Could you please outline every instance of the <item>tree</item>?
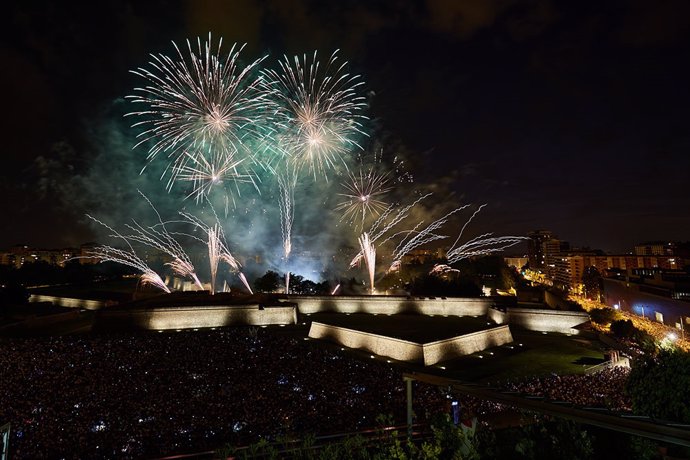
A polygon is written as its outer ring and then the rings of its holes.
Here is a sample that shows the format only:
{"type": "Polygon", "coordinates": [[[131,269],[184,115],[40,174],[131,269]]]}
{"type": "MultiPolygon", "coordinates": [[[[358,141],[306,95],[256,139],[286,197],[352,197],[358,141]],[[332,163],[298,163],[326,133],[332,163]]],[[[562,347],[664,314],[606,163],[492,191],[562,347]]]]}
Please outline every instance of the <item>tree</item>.
{"type": "Polygon", "coordinates": [[[653,337],[651,335],[644,331],[635,327],[631,320],[625,320],[622,319],[618,320],[614,320],[610,326],[610,330],[616,337],[629,339],[636,343],[640,348],[653,354],[656,350],[656,344],[653,337]]]}
{"type": "Polygon", "coordinates": [[[621,320],[616,320],[611,323],[610,328],[611,332],[617,337],[622,338],[632,338],[635,334],[637,330],[633,324],[631,320],[627,320],[619,319],[621,320]]]}
{"type": "Polygon", "coordinates": [[[515,288],[520,278],[519,272],[513,267],[509,266],[504,262],[501,266],[501,273],[499,278],[501,287],[505,290],[509,290],[515,288]]]}
{"type": "Polygon", "coordinates": [[[300,278],[299,282],[293,282],[291,278],[290,286],[292,293],[308,295],[325,295],[329,294],[329,286],[327,280],[320,283],[316,283],[308,279],[300,279],[303,277],[298,277],[300,278]]]}
{"type": "Polygon", "coordinates": [[[254,283],[255,290],[259,292],[273,292],[277,291],[281,283],[281,276],[276,272],[269,270],[263,276],[256,279],[254,283]]]}
{"type": "Polygon", "coordinates": [[[522,458],[533,459],[544,458],[581,460],[592,457],[593,451],[590,437],[583,426],[568,420],[557,419],[552,421],[544,421],[523,427],[524,438],[519,441],[515,447],[517,455],[513,458],[522,458]]]}
{"type": "Polygon", "coordinates": [[[589,299],[596,300],[600,300],[603,282],[602,276],[595,266],[590,266],[585,268],[582,275],[582,282],[584,289],[585,296],[589,299]]]}
{"type": "Polygon", "coordinates": [[[690,423],[690,400],[687,396],[687,390],[690,386],[690,354],[677,350],[662,350],[657,356],[647,355],[644,359],[636,360],[636,364],[632,369],[627,384],[627,390],[631,397],[634,411],[640,414],[683,423],[690,423]]]}
{"type": "Polygon", "coordinates": [[[303,276],[295,274],[291,272],[289,280],[289,293],[294,294],[303,294],[306,287],[304,284],[305,280],[303,276]]]}
{"type": "Polygon", "coordinates": [[[589,314],[593,322],[604,325],[609,324],[615,321],[622,319],[622,315],[617,311],[607,307],[602,308],[597,308],[589,311],[589,314]]]}
{"type": "Polygon", "coordinates": [[[477,446],[481,458],[504,459],[561,459],[582,460],[594,457],[591,435],[586,431],[584,426],[567,420],[540,418],[541,419],[515,427],[498,430],[489,430],[485,429],[477,431],[477,446]]]}

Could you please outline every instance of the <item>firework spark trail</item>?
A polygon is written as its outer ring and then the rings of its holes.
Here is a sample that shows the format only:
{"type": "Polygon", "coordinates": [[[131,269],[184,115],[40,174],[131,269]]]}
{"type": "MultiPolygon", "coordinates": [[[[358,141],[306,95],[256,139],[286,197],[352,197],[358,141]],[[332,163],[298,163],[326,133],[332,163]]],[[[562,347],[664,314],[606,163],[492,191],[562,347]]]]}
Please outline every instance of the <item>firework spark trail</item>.
{"type": "MultiPolygon", "coordinates": [[[[394,208],[394,204],[388,207],[374,224],[370,230],[373,235],[371,239],[374,243],[387,233],[394,227],[409,216],[411,210],[419,203],[433,194],[431,192],[420,197],[412,203],[403,207],[394,215],[392,219],[384,224],[389,215],[391,215],[394,208]]],[[[381,244],[385,243],[398,234],[394,234],[386,238],[381,244]]]]}
{"type": "Polygon", "coordinates": [[[207,234],[208,239],[207,243],[210,268],[211,295],[215,293],[215,287],[217,272],[222,251],[220,237],[220,227],[217,223],[210,227],[209,228],[207,234]]]}
{"type": "Polygon", "coordinates": [[[452,246],[447,250],[447,258],[449,265],[465,259],[480,256],[485,256],[502,251],[526,240],[526,237],[510,236],[492,237],[493,233],[486,233],[478,236],[458,246],[458,244],[462,237],[466,228],[486,205],[485,203],[477,208],[463,226],[452,246]]]}
{"type": "Polygon", "coordinates": [[[332,290],[331,295],[335,295],[338,290],[340,289],[341,285],[340,283],[332,290]]]}
{"type": "Polygon", "coordinates": [[[283,246],[283,254],[286,266],[285,283],[285,294],[289,294],[289,286],[290,278],[289,274],[288,261],[292,248],[291,242],[292,228],[294,220],[294,194],[298,178],[298,173],[297,169],[289,166],[278,176],[279,194],[279,204],[281,231],[283,246]]]}
{"type": "Polygon", "coordinates": [[[447,254],[448,263],[452,264],[464,259],[480,256],[485,256],[502,251],[508,248],[525,241],[525,237],[510,236],[492,237],[492,233],[487,233],[474,238],[463,244],[450,250],[447,254]]]}
{"type": "Polygon", "coordinates": [[[220,255],[220,260],[223,261],[229,265],[232,271],[239,272],[241,266],[239,262],[235,259],[233,255],[229,253],[223,243],[223,249],[220,255]]]}
{"type": "Polygon", "coordinates": [[[294,219],[294,195],[299,173],[293,168],[288,167],[283,173],[278,176],[279,194],[279,205],[281,229],[283,245],[283,251],[285,259],[289,257],[292,249],[291,242],[291,236],[294,219]]]}
{"type": "MultiPolygon", "coordinates": [[[[173,42],[177,55],[172,58],[163,54],[150,54],[149,68],[139,68],[131,72],[149,82],[146,86],[134,88],[135,94],[126,97],[134,103],[146,105],[145,109],[131,112],[126,115],[140,117],[132,126],[145,129],[137,137],[141,140],[135,145],[149,144],[147,160],[151,161],[159,154],[164,153],[171,160],[163,174],[171,172],[167,185],[169,190],[189,163],[190,155],[197,156],[199,152],[209,148],[218,156],[241,154],[255,161],[248,144],[264,135],[260,130],[266,125],[264,117],[276,111],[269,108],[274,104],[260,87],[260,78],[253,77],[264,58],[257,59],[240,69],[239,56],[245,45],[234,44],[228,53],[222,53],[222,38],[217,46],[214,50],[210,33],[207,41],[196,40],[196,50],[188,39],[186,54],[173,42]]],[[[251,167],[246,161],[242,166],[251,167]]],[[[225,162],[215,163],[217,167],[225,162]]]]}
{"type": "Polygon", "coordinates": [[[364,232],[359,238],[360,250],[363,255],[364,260],[368,271],[370,286],[370,291],[373,295],[375,289],[374,284],[375,267],[376,255],[376,248],[373,241],[370,240],[368,233],[364,232]]]}
{"type": "MultiPolygon", "coordinates": [[[[402,258],[415,248],[448,237],[438,233],[439,229],[444,226],[453,215],[468,208],[467,204],[454,209],[420,230],[424,222],[419,222],[410,230],[391,232],[393,228],[409,216],[412,208],[421,201],[432,194],[425,194],[412,203],[393,213],[394,205],[389,206],[374,223],[369,231],[364,233],[360,238],[360,251],[350,263],[350,267],[357,265],[364,259],[370,274],[371,280],[373,267],[369,264],[371,260],[364,250],[369,247],[364,242],[373,247],[376,242],[380,245],[400,236],[405,235],[393,251],[393,261],[387,271],[397,271],[401,265],[402,258]]],[[[459,242],[468,226],[485,205],[480,205],[463,225],[457,238],[447,253],[448,264],[451,264],[470,257],[487,255],[504,250],[525,240],[525,238],[512,236],[494,237],[489,233],[478,236],[458,246],[459,242]]]]}
{"type": "Polygon", "coordinates": [[[451,252],[456,246],[461,239],[463,234],[467,227],[485,206],[487,206],[486,204],[482,204],[477,208],[467,220],[462,227],[456,239],[447,252],[451,252]]]}
{"type": "Polygon", "coordinates": [[[179,213],[183,218],[182,222],[188,223],[199,229],[206,235],[206,240],[190,234],[184,234],[206,245],[208,249],[211,277],[212,293],[215,292],[215,281],[219,264],[221,262],[225,262],[230,268],[233,273],[236,273],[249,292],[253,293],[243,273],[240,270],[242,266],[229,250],[224,231],[214,210],[212,209],[216,218],[216,223],[210,226],[197,217],[187,212],[181,211],[179,213]]]}
{"type": "Polygon", "coordinates": [[[341,185],[346,189],[344,193],[338,193],[339,196],[344,197],[344,201],[338,204],[335,209],[339,211],[344,211],[341,220],[346,220],[352,223],[360,215],[360,227],[363,227],[366,218],[368,214],[374,214],[378,215],[387,208],[387,204],[378,198],[392,189],[387,186],[389,179],[389,173],[376,173],[372,168],[365,174],[361,168],[358,175],[349,172],[349,180],[341,185]]]}
{"type": "MultiPolygon", "coordinates": [[[[372,225],[367,233],[369,241],[374,244],[402,221],[409,216],[411,210],[420,202],[433,194],[429,193],[420,197],[412,203],[403,207],[394,213],[395,208],[395,204],[389,205],[372,225]]],[[[350,268],[359,264],[364,255],[361,250],[350,263],[350,268]]],[[[384,243],[406,232],[397,232],[386,237],[379,245],[384,243]]]]}
{"type": "Polygon", "coordinates": [[[421,222],[410,231],[407,234],[399,243],[392,254],[393,262],[388,271],[396,271],[399,267],[403,257],[413,250],[420,246],[439,240],[447,238],[447,235],[441,235],[435,232],[445,225],[450,217],[459,212],[469,207],[469,205],[464,205],[449,212],[445,215],[430,224],[422,230],[416,230],[421,226],[423,222],[421,222]]]}
{"type": "Polygon", "coordinates": [[[250,294],[253,294],[253,291],[250,286],[245,276],[241,271],[241,265],[233,255],[228,251],[227,246],[225,239],[224,234],[221,234],[222,252],[221,250],[220,260],[221,260],[230,266],[232,272],[237,273],[238,277],[245,287],[250,294]]]}
{"type": "MultiPolygon", "coordinates": [[[[368,232],[364,232],[359,238],[359,244],[360,250],[350,263],[350,268],[359,265],[363,258],[369,273],[370,286],[372,294],[374,291],[374,275],[376,271],[376,248],[375,243],[387,233],[410,215],[410,211],[421,201],[431,195],[431,192],[418,198],[410,204],[403,207],[394,214],[395,205],[391,204],[372,225],[368,232]],[[394,216],[389,220],[390,216],[394,216]]],[[[409,231],[404,231],[391,234],[384,239],[380,244],[386,243],[399,235],[409,233],[409,231]]],[[[417,224],[416,228],[421,224],[417,224]]]]}
{"type": "Polygon", "coordinates": [[[134,234],[125,235],[124,238],[153,248],[170,256],[173,260],[164,264],[171,268],[174,273],[182,277],[190,277],[198,287],[203,290],[203,287],[196,274],[195,269],[190,259],[182,247],[172,235],[168,231],[158,211],[149,199],[140,190],[139,193],[149,205],[158,218],[158,224],[149,227],[145,227],[138,223],[136,220],[132,219],[133,225],[125,224],[127,228],[134,232],[134,234]]]}
{"type": "Polygon", "coordinates": [[[362,129],[361,121],[367,118],[361,113],[367,105],[364,97],[358,96],[357,92],[363,84],[357,75],[350,75],[344,70],[348,62],[338,63],[337,49],[331,56],[325,66],[321,66],[316,51],[310,59],[305,53],[301,61],[297,55],[292,60],[285,55],[279,63],[280,70],[263,70],[265,92],[274,98],[278,107],[276,118],[280,120],[277,125],[282,127],[278,135],[279,143],[296,166],[300,168],[305,167],[316,177],[320,172],[324,174],[336,164],[352,148],[361,148],[353,138],[359,134],[365,135],[362,129]]]}
{"type": "Polygon", "coordinates": [[[446,264],[436,264],[429,273],[429,274],[436,275],[440,275],[448,273],[460,273],[460,270],[456,269],[454,269],[448,265],[446,264]]]}
{"type": "Polygon", "coordinates": [[[92,250],[87,252],[86,257],[90,257],[98,259],[102,262],[112,262],[131,267],[141,272],[140,281],[142,285],[150,285],[161,289],[167,293],[171,292],[165,283],[157,273],[149,267],[142,259],[138,257],[131,244],[127,239],[105,223],[87,214],[88,218],[103,226],[112,232],[112,237],[122,239],[128,246],[129,250],[120,249],[105,245],[97,246],[92,250]]]}
{"type": "Polygon", "coordinates": [[[245,276],[241,271],[240,273],[239,271],[238,276],[250,294],[253,294],[253,292],[245,276]]]}

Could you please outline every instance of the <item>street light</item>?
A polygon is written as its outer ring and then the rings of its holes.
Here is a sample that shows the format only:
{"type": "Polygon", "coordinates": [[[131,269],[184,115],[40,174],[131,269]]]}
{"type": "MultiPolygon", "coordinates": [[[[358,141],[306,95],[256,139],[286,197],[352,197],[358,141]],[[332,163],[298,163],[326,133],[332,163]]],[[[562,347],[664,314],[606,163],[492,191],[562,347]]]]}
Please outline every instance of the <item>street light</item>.
{"type": "Polygon", "coordinates": [[[672,349],[674,344],[678,338],[677,334],[670,332],[661,340],[660,344],[661,348],[670,349],[672,349]]]}
{"type": "Polygon", "coordinates": [[[680,316],[678,320],[679,321],[675,323],[676,329],[680,329],[681,335],[681,340],[685,341],[684,330],[684,326],[683,321],[684,323],[684,317],[682,316],[680,316]]]}

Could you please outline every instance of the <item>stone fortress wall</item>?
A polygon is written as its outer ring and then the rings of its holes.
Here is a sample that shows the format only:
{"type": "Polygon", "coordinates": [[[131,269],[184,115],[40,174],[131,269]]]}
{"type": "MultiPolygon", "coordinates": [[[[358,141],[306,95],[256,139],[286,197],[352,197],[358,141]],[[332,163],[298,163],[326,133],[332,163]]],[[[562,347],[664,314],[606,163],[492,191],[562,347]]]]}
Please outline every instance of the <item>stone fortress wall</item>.
{"type": "Polygon", "coordinates": [[[492,347],[504,345],[513,341],[509,327],[505,325],[450,338],[428,343],[417,343],[405,340],[312,321],[309,333],[309,338],[330,340],[350,348],[365,350],[377,355],[389,357],[397,360],[422,364],[429,366],[439,362],[485,350],[492,347]]]}
{"type": "Polygon", "coordinates": [[[589,321],[587,313],[536,309],[518,308],[498,309],[491,298],[461,298],[386,296],[287,296],[276,306],[263,307],[258,304],[231,306],[217,306],[200,305],[180,307],[166,306],[136,309],[100,309],[97,323],[111,327],[162,330],[218,327],[236,325],[266,326],[296,324],[299,314],[307,315],[326,312],[339,313],[362,313],[376,315],[415,314],[431,316],[483,316],[494,322],[496,326],[483,330],[429,343],[416,343],[394,338],[316,322],[312,322],[309,334],[311,338],[331,340],[351,348],[361,349],[398,360],[421,363],[428,365],[513,342],[510,327],[517,327],[535,331],[577,334],[576,326],[589,321]]]}

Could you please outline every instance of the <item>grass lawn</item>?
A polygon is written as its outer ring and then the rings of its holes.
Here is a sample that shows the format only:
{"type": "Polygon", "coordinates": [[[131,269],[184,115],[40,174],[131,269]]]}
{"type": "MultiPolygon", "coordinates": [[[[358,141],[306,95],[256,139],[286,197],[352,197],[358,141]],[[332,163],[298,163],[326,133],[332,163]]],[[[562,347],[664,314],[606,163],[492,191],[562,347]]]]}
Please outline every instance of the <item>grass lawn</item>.
{"type": "Polygon", "coordinates": [[[583,373],[585,369],[603,360],[604,345],[597,341],[554,333],[544,334],[536,332],[513,330],[514,343],[486,350],[475,354],[441,363],[446,369],[444,375],[471,382],[483,383],[517,379],[529,376],[546,375],[551,373],[564,374],[572,374],[583,373]]]}

